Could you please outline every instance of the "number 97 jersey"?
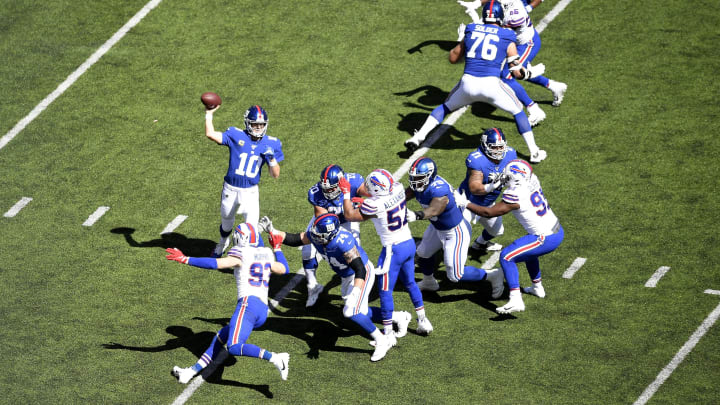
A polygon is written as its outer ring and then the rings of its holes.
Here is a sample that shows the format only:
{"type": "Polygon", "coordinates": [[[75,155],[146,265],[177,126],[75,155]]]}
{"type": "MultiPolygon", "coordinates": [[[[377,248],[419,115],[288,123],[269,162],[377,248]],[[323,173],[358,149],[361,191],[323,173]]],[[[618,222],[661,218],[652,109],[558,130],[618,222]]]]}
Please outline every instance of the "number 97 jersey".
{"type": "Polygon", "coordinates": [[[275,260],[273,251],[269,248],[265,247],[241,247],[235,246],[228,251],[228,255],[242,259],[242,265],[234,267],[234,275],[236,280],[238,292],[238,299],[245,296],[254,296],[260,299],[267,305],[268,303],[268,290],[272,264],[275,260]]]}
{"type": "Polygon", "coordinates": [[[512,204],[519,204],[520,208],[512,211],[517,220],[525,229],[528,234],[537,235],[549,235],[554,233],[553,229],[558,225],[558,219],[550,208],[541,188],[539,180],[534,173],[528,181],[512,186],[504,192],[502,199],[505,203],[512,204]]]}

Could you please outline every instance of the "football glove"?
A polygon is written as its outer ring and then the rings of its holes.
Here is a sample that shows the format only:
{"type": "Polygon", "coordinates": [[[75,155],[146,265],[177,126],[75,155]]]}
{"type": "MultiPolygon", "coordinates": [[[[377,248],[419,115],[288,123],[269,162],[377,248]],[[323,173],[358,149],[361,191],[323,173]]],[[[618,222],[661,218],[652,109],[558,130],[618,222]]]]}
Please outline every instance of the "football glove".
{"type": "Polygon", "coordinates": [[[264,158],[266,162],[270,162],[270,161],[275,159],[274,155],[274,151],[272,147],[268,146],[266,150],[261,154],[264,158]]]}
{"type": "Polygon", "coordinates": [[[264,216],[259,220],[258,225],[261,230],[267,233],[271,234],[275,232],[272,222],[269,217],[265,216],[264,216]]]}
{"type": "Polygon", "coordinates": [[[359,207],[364,203],[364,198],[360,197],[352,197],[351,200],[353,204],[353,207],[357,209],[359,207]]]}
{"type": "Polygon", "coordinates": [[[417,220],[417,216],[414,211],[408,209],[406,212],[406,218],[408,223],[411,222],[413,222],[417,220]]]}
{"type": "Polygon", "coordinates": [[[470,202],[469,201],[463,192],[459,190],[455,190],[454,193],[455,203],[462,212],[468,204],[470,202]]]}
{"type": "Polygon", "coordinates": [[[471,18],[475,24],[481,24],[482,22],[476,10],[482,6],[482,0],[475,0],[472,2],[458,1],[458,5],[459,4],[466,9],[465,11],[471,18]]]}
{"type": "Polygon", "coordinates": [[[169,253],[166,255],[166,259],[176,261],[184,264],[188,264],[189,258],[189,257],[184,255],[179,249],[175,248],[166,248],[166,252],[169,253]]]}
{"type": "Polygon", "coordinates": [[[284,238],[281,235],[272,233],[268,233],[268,240],[271,247],[274,251],[278,251],[281,250],[281,246],[284,238]]]}
{"type": "Polygon", "coordinates": [[[340,176],[339,180],[338,181],[338,186],[343,194],[344,195],[344,199],[350,199],[351,186],[349,182],[344,176],[340,176]]]}
{"type": "Polygon", "coordinates": [[[457,41],[459,42],[463,40],[465,35],[464,30],[465,32],[466,25],[462,23],[458,26],[457,33],[458,33],[458,37],[457,41]]]}

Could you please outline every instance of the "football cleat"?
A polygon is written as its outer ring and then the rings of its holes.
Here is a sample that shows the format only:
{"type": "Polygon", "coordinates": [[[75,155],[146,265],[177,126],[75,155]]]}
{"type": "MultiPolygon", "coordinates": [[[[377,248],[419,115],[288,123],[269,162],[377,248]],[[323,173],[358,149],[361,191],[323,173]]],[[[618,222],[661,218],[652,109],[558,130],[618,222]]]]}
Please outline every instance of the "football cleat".
{"type": "Polygon", "coordinates": [[[393,320],[397,325],[398,330],[394,333],[397,338],[402,338],[407,334],[408,326],[412,318],[409,312],[405,311],[401,311],[393,313],[393,320]]]}
{"type": "Polygon", "coordinates": [[[546,296],[544,289],[541,283],[539,282],[537,283],[532,283],[534,284],[530,287],[526,287],[522,288],[522,291],[527,294],[534,295],[538,297],[543,298],[546,296]]]}
{"type": "Polygon", "coordinates": [[[548,88],[552,91],[554,99],[553,98],[552,106],[559,106],[562,102],[564,98],[564,95],[567,89],[567,84],[560,82],[555,81],[551,79],[548,84],[548,88]]]}
{"type": "Polygon", "coordinates": [[[187,384],[197,373],[191,368],[181,368],[175,365],[172,370],[172,375],[178,378],[178,382],[183,384],[187,384]]]}
{"type": "Polygon", "coordinates": [[[289,353],[273,353],[271,360],[272,363],[276,366],[280,373],[282,380],[287,380],[288,375],[289,371],[289,353]]]}
{"type": "Polygon", "coordinates": [[[474,241],[472,245],[471,244],[471,249],[476,250],[497,251],[501,250],[502,249],[502,245],[489,241],[484,244],[477,242],[479,241],[474,241]]]}
{"type": "Polygon", "coordinates": [[[409,139],[404,142],[404,146],[411,152],[413,152],[419,148],[421,142],[413,137],[409,139]]]}
{"type": "Polygon", "coordinates": [[[430,334],[433,330],[434,329],[432,325],[427,317],[422,317],[424,318],[418,318],[418,322],[417,333],[419,334],[426,335],[430,334]]]}
{"type": "Polygon", "coordinates": [[[547,152],[543,150],[540,149],[530,157],[530,162],[533,163],[538,163],[544,160],[547,156],[547,152]]]}
{"type": "Polygon", "coordinates": [[[496,308],[496,312],[500,314],[509,314],[515,312],[520,312],[525,310],[525,306],[521,296],[519,290],[512,290],[510,294],[510,298],[508,302],[504,306],[496,308]]]}
{"type": "Polygon", "coordinates": [[[504,276],[503,272],[498,269],[486,270],[487,276],[487,280],[491,283],[492,291],[491,295],[492,299],[496,299],[500,297],[503,293],[504,289],[504,276]]]}
{"type": "Polygon", "coordinates": [[[546,118],[546,113],[541,109],[537,103],[534,103],[527,107],[528,113],[528,119],[531,127],[535,127],[546,118]]]}
{"type": "Polygon", "coordinates": [[[306,303],[306,307],[310,307],[314,305],[317,301],[321,292],[325,289],[324,288],[321,284],[316,284],[315,286],[311,287],[308,288],[308,297],[306,303]]]}
{"type": "Polygon", "coordinates": [[[440,287],[438,281],[433,277],[427,277],[417,283],[418,286],[421,291],[435,291],[439,290],[440,287]]]}
{"type": "Polygon", "coordinates": [[[227,238],[224,243],[218,243],[213,251],[210,256],[212,258],[221,258],[225,250],[229,246],[230,242],[230,238],[227,238]]]}
{"type": "Polygon", "coordinates": [[[385,356],[390,349],[397,344],[397,341],[394,333],[386,335],[382,334],[380,338],[376,340],[375,349],[370,359],[373,363],[374,362],[378,361],[385,357],[385,356]]]}

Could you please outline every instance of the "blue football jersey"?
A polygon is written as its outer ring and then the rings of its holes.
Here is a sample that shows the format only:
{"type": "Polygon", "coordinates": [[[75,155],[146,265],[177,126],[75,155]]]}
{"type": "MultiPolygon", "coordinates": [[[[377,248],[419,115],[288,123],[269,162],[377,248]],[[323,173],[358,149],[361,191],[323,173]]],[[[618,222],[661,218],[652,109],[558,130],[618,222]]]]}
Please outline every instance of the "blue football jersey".
{"type": "Polygon", "coordinates": [[[479,77],[484,77],[491,76],[500,77],[501,71],[507,56],[507,48],[509,44],[516,41],[516,34],[513,30],[494,25],[476,24],[467,24],[465,31],[465,36],[463,40],[465,49],[465,66],[464,73],[479,77]]]}
{"type": "MultiPolygon", "coordinates": [[[[343,194],[333,200],[326,199],[318,182],[308,190],[308,201],[314,206],[318,206],[326,209],[330,213],[338,215],[341,224],[347,222],[344,216],[343,203],[343,194]]],[[[345,173],[344,176],[347,179],[351,186],[351,198],[358,196],[357,193],[358,188],[363,184],[364,180],[363,176],[357,173],[345,173]]]]}
{"type": "Polygon", "coordinates": [[[313,245],[317,250],[329,264],[332,270],[336,272],[341,277],[352,276],[354,272],[347,263],[344,254],[356,247],[360,255],[364,266],[367,267],[368,261],[368,256],[361,246],[357,242],[352,233],[342,228],[338,232],[334,238],[326,245],[321,244],[314,239],[308,228],[307,235],[313,245]]]}
{"type": "Polygon", "coordinates": [[[257,141],[252,140],[246,132],[235,127],[231,127],[222,134],[222,145],[229,147],[229,161],[228,170],[224,179],[229,184],[236,187],[245,188],[253,186],[259,183],[261,174],[262,166],[267,163],[262,155],[267,149],[272,149],[275,159],[279,162],[284,159],[281,142],[277,138],[266,135],[257,141]]]}
{"type": "Polygon", "coordinates": [[[466,160],[467,173],[465,178],[459,187],[469,199],[473,203],[483,206],[491,206],[503,190],[497,189],[485,195],[474,195],[470,193],[468,182],[471,170],[481,171],[483,174],[483,184],[488,184],[501,175],[506,165],[511,161],[517,158],[517,152],[512,148],[507,146],[507,151],[504,158],[500,162],[496,164],[485,155],[480,148],[469,154],[466,160]]]}
{"type": "Polygon", "coordinates": [[[447,196],[449,199],[444,211],[439,215],[435,217],[429,218],[430,222],[439,230],[446,230],[451,229],[458,225],[463,219],[462,211],[456,205],[452,186],[441,177],[437,175],[424,191],[420,192],[415,191],[415,198],[424,208],[430,205],[430,201],[434,198],[438,197],[447,196]]]}

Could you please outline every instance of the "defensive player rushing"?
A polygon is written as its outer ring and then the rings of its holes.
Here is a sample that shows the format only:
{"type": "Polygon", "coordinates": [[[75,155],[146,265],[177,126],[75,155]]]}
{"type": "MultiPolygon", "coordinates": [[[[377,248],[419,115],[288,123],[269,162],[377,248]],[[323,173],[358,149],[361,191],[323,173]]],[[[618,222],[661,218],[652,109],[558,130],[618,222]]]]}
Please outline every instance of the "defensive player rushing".
{"type": "MultiPolygon", "coordinates": [[[[491,128],[484,131],[481,135],[480,147],[469,154],[466,160],[466,177],[460,185],[459,190],[469,197],[470,201],[481,206],[492,206],[502,190],[502,179],[503,171],[507,163],[517,158],[515,150],[507,145],[505,136],[500,128],[491,128]]],[[[499,244],[491,242],[492,239],[503,234],[504,230],[502,217],[486,218],[472,214],[472,224],[479,222],[483,225],[483,230],[470,247],[476,250],[497,251],[503,247],[499,244]]]]}
{"type": "Polygon", "coordinates": [[[543,193],[539,180],[528,163],[523,160],[517,159],[508,163],[504,171],[504,180],[508,184],[500,202],[490,207],[484,207],[467,201],[464,195],[458,194],[458,203],[478,215],[485,217],[496,217],[512,212],[528,234],[516,240],[502,250],[500,263],[510,290],[510,298],[508,303],[496,309],[497,313],[506,314],[525,310],[525,306],[520,293],[519,275],[516,263],[525,262],[528,273],[533,283],[531,287],[523,288],[523,292],[543,298],[545,294],[541,281],[541,274],[538,257],[556,250],[564,238],[564,231],[543,193]]]}
{"type": "Polygon", "coordinates": [[[448,279],[453,282],[489,280],[492,286],[492,298],[498,298],[503,290],[503,275],[497,270],[487,270],[465,265],[468,247],[471,239],[471,231],[468,219],[463,216],[463,210],[456,205],[454,191],[450,184],[437,174],[437,167],[434,161],[427,157],[421,157],[412,164],[409,170],[409,179],[410,187],[406,189],[406,199],[415,198],[424,209],[416,211],[407,211],[408,222],[425,219],[429,219],[430,223],[424,232],[422,239],[417,248],[419,266],[423,274],[423,279],[418,285],[421,290],[437,291],[440,285],[433,276],[434,268],[433,254],[440,249],[444,249],[444,261],[448,279]]]}
{"type": "MultiPolygon", "coordinates": [[[[531,62],[541,49],[541,40],[539,34],[535,29],[528,13],[542,1],[537,0],[529,4],[522,0],[499,0],[502,5],[505,17],[503,21],[503,25],[514,30],[517,35],[517,50],[520,57],[519,61],[524,67],[529,68],[531,62]]],[[[502,75],[503,81],[511,87],[519,99],[527,108],[531,125],[534,126],[545,119],[546,115],[527,93],[521,84],[512,78],[507,66],[505,66],[502,75]]],[[[559,106],[567,89],[567,84],[551,80],[539,74],[527,81],[544,87],[552,92],[554,99],[552,105],[559,106]]],[[[466,8],[466,12],[472,18],[474,23],[478,24],[482,22],[475,10],[482,5],[483,1],[478,0],[471,2],[458,1],[459,4],[466,8]]]]}
{"type": "MultiPolygon", "coordinates": [[[[360,244],[360,229],[359,224],[348,221],[345,217],[343,211],[343,200],[339,186],[339,180],[344,179],[351,184],[351,198],[357,198],[358,190],[363,185],[363,177],[356,173],[345,173],[339,165],[332,164],[325,167],[320,174],[320,180],[308,190],[308,200],[313,207],[313,216],[310,221],[309,226],[313,223],[316,218],[325,213],[333,213],[338,215],[342,227],[352,233],[360,244]]],[[[302,246],[302,263],[306,275],[308,296],[305,307],[313,306],[323,290],[323,286],[317,282],[316,271],[322,256],[318,255],[314,245],[310,244],[302,246]]]]}
{"type": "Polygon", "coordinates": [[[356,323],[375,340],[375,349],[370,361],[380,361],[397,342],[394,334],[384,334],[374,325],[373,321],[369,315],[368,298],[374,283],[374,267],[352,233],[341,227],[338,215],[331,213],[327,213],[317,217],[305,232],[297,233],[288,233],[275,229],[269,217],[263,217],[260,222],[263,229],[269,233],[274,247],[283,244],[295,247],[311,243],[329,264],[332,270],[341,277],[341,292],[344,302],[343,315],[356,323]]]}
{"type": "Polygon", "coordinates": [[[359,209],[354,209],[351,197],[352,186],[348,180],[340,179],[340,186],[343,196],[345,218],[351,221],[363,221],[371,219],[381,240],[382,248],[377,264],[380,269],[378,277],[381,315],[385,334],[393,333],[393,321],[399,326],[395,337],[405,337],[411,316],[407,311],[395,312],[392,293],[399,277],[410,297],[417,315],[417,333],[428,334],[434,329],[426,316],[422,294],[416,283],[414,276],[416,247],[406,217],[407,212],[404,187],[394,179],[391,173],[383,169],[376,169],[365,178],[364,188],[371,196],[365,199],[359,209]]]}
{"type": "Polygon", "coordinates": [[[463,41],[450,51],[449,59],[450,63],[457,63],[464,57],[466,61],[463,76],[443,104],[435,108],[418,131],[404,143],[411,150],[417,149],[431,131],[441,122],[448,113],[475,102],[483,102],[491,104],[513,115],[518,130],[527,144],[532,162],[541,162],[548,154],[536,145],[533,132],[522,105],[508,85],[502,82],[500,77],[503,65],[507,62],[515,78],[526,80],[534,76],[533,72],[520,64],[516,46],[517,36],[511,29],[500,27],[503,17],[503,10],[501,4],[493,0],[483,7],[483,24],[470,24],[466,27],[463,41]]]}
{"type": "Polygon", "coordinates": [[[219,144],[227,146],[229,150],[229,163],[221,196],[221,211],[220,237],[219,241],[210,257],[221,257],[223,253],[229,244],[229,236],[233,228],[236,214],[243,214],[245,222],[257,225],[259,218],[259,195],[258,186],[263,165],[267,163],[271,177],[278,178],[280,174],[280,167],[278,163],[284,159],[281,142],[277,138],[266,135],[268,123],[268,117],[266,111],[258,105],[253,105],[244,113],[245,130],[241,130],[235,127],[231,127],[223,133],[214,130],[213,115],[219,106],[206,112],[205,121],[205,133],[208,138],[219,144]]]}
{"type": "Polygon", "coordinates": [[[193,366],[185,368],[173,367],[172,374],[177,377],[180,383],[186,384],[198,373],[207,366],[225,345],[230,354],[236,356],[244,356],[264,359],[274,364],[280,372],[282,380],[286,380],[289,372],[289,354],[270,352],[255,345],[246,342],[251,332],[264,324],[268,313],[268,292],[270,273],[287,274],[289,269],[286,259],[279,247],[275,247],[274,251],[266,247],[258,247],[260,236],[252,223],[241,223],[233,231],[234,246],[228,251],[227,257],[219,258],[187,257],[177,248],[166,248],[166,259],[197,267],[211,269],[220,269],[233,268],[238,291],[238,299],[236,307],[229,324],[219,330],[208,348],[193,366]]]}

